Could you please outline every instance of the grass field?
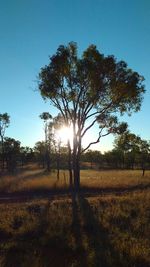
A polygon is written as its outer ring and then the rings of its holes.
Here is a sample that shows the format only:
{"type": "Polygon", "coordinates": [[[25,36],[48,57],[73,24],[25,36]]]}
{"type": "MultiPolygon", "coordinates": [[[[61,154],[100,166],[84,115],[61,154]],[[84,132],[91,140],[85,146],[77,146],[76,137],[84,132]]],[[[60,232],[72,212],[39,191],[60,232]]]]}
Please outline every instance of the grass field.
{"type": "MultiPolygon", "coordinates": [[[[69,197],[67,193],[63,195],[55,195],[51,197],[36,198],[24,201],[9,202],[1,201],[0,208],[0,267],[71,267],[146,267],[150,266],[150,172],[146,172],[144,179],[139,171],[97,171],[85,170],[81,172],[81,183],[83,190],[78,198],[69,197]],[[85,192],[89,189],[89,195],[85,192]]],[[[48,189],[57,191],[57,188],[67,188],[68,184],[68,180],[67,173],[61,172],[61,177],[58,183],[55,174],[47,175],[33,165],[14,176],[0,178],[0,191],[8,193],[15,192],[41,192],[48,189]]]]}
{"type": "MultiPolygon", "coordinates": [[[[57,173],[53,172],[49,174],[40,169],[35,165],[30,165],[24,168],[15,175],[13,176],[5,176],[0,178],[0,192],[3,193],[28,192],[43,192],[51,189],[55,189],[68,188],[69,184],[69,179],[67,171],[60,171],[60,178],[58,182],[57,177],[57,173]]],[[[146,176],[142,177],[142,172],[139,170],[112,170],[108,171],[108,170],[103,171],[89,170],[81,170],[81,187],[97,189],[110,189],[110,191],[114,189],[123,190],[137,187],[141,186],[145,187],[150,185],[150,171],[146,171],[145,175],[146,176]]]]}

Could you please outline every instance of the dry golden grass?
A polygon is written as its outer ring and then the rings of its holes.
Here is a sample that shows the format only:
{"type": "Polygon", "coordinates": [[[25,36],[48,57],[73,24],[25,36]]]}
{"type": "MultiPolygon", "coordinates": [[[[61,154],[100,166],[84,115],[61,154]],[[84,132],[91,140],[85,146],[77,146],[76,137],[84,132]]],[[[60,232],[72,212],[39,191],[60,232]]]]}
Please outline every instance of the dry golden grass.
{"type": "Polygon", "coordinates": [[[112,187],[125,187],[142,184],[145,185],[150,184],[150,171],[148,171],[146,172],[144,178],[140,170],[112,170],[98,171],[92,170],[84,171],[85,170],[81,171],[81,184],[84,185],[91,187],[98,187],[103,188],[112,187]]]}
{"type": "MultiPolygon", "coordinates": [[[[10,192],[33,191],[53,189],[66,188],[69,186],[69,179],[68,172],[63,170],[60,171],[60,178],[58,182],[57,175],[56,171],[49,174],[44,172],[43,170],[39,169],[34,165],[30,165],[27,170],[22,171],[14,176],[5,176],[0,179],[0,192],[10,192]]],[[[101,171],[91,170],[81,170],[81,186],[85,187],[89,187],[102,189],[109,188],[128,188],[134,186],[143,185],[150,185],[150,171],[146,171],[145,175],[146,176],[142,177],[142,172],[139,170],[115,170],[107,171],[109,170],[104,171],[100,170],[101,171]]]]}
{"type": "MultiPolygon", "coordinates": [[[[0,267],[47,267],[51,266],[56,267],[115,267],[119,266],[126,267],[150,267],[150,201],[150,171],[145,172],[145,177],[141,177],[141,171],[106,171],[84,170],[81,173],[81,183],[82,187],[91,188],[109,189],[107,194],[97,194],[96,196],[86,197],[82,193],[77,199],[59,196],[47,199],[40,199],[21,202],[0,204],[0,267]],[[118,188],[122,194],[117,196],[114,189],[118,188]],[[124,193],[123,188],[127,189],[124,193]]],[[[29,168],[19,173],[15,176],[9,176],[1,178],[0,183],[0,191],[10,192],[35,191],[56,188],[63,188],[68,186],[68,173],[61,170],[59,182],[55,172],[48,174],[39,169],[34,166],[29,166],[29,168]]]]}
{"type": "Polygon", "coordinates": [[[14,266],[25,267],[64,266],[68,267],[72,266],[77,267],[89,267],[93,266],[112,267],[121,266],[148,267],[150,263],[150,226],[149,222],[150,214],[150,210],[149,206],[150,200],[150,190],[142,190],[138,192],[133,192],[125,195],[117,196],[110,194],[106,196],[102,196],[86,198],[83,196],[79,197],[76,201],[69,198],[63,199],[29,201],[25,203],[7,204],[0,204],[0,265],[2,267],[14,266]]]}

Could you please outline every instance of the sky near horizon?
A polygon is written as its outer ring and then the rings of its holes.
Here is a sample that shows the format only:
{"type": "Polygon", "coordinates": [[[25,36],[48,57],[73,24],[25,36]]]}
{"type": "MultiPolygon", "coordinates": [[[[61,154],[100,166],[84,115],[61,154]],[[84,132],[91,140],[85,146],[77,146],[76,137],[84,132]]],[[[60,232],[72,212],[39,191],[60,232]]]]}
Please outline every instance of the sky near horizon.
{"type": "MultiPolygon", "coordinates": [[[[54,54],[60,44],[66,44],[71,41],[77,42],[80,55],[90,44],[95,44],[100,51],[105,55],[112,54],[119,60],[123,60],[127,62],[129,67],[143,75],[145,79],[145,85],[146,91],[140,112],[134,114],[130,117],[126,116],[122,119],[128,122],[130,130],[144,139],[150,140],[150,125],[149,121],[150,111],[150,0],[67,0],[0,0],[0,113],[7,112],[11,118],[10,126],[7,130],[6,135],[21,141],[22,145],[34,146],[35,142],[42,140],[44,135],[42,122],[38,116],[44,111],[49,111],[52,115],[56,115],[56,111],[48,103],[45,103],[38,92],[37,77],[41,67],[49,63],[49,56],[54,54]]],[[[113,137],[105,137],[99,145],[92,147],[103,151],[108,150],[112,148],[113,137]]],[[[96,130],[89,134],[96,139],[96,130]]]]}

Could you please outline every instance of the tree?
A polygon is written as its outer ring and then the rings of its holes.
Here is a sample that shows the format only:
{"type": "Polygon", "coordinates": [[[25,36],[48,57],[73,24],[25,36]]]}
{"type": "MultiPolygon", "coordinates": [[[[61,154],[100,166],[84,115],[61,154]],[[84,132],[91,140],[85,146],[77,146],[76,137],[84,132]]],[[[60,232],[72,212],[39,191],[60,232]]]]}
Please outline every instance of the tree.
{"type": "Polygon", "coordinates": [[[40,118],[44,120],[44,124],[45,140],[45,161],[47,166],[47,170],[50,171],[50,141],[51,137],[50,134],[51,136],[50,131],[51,133],[50,121],[52,118],[52,116],[47,112],[43,112],[40,116],[40,118]]]}
{"type": "Polygon", "coordinates": [[[134,168],[135,158],[136,158],[136,154],[139,150],[139,145],[140,137],[139,137],[134,134],[129,132],[129,130],[127,130],[120,136],[116,137],[115,142],[114,140],[115,145],[115,149],[122,151],[123,167],[125,167],[125,165],[127,165],[127,167],[132,167],[132,169],[134,168]],[[126,164],[124,163],[128,163],[126,164]]]}
{"type": "Polygon", "coordinates": [[[70,120],[73,128],[73,166],[74,182],[76,190],[79,190],[80,180],[80,159],[81,153],[89,149],[91,145],[99,142],[101,138],[111,133],[120,133],[126,128],[126,124],[119,124],[116,114],[122,114],[126,113],[130,114],[134,111],[139,111],[144,92],[143,77],[137,73],[128,68],[126,63],[123,61],[117,61],[114,56],[105,56],[98,51],[95,45],[91,45],[85,50],[80,58],[78,58],[77,51],[77,44],[72,42],[66,46],[62,45],[58,47],[57,52],[50,59],[50,63],[41,69],[39,76],[39,90],[44,100],[49,99],[51,104],[58,109],[58,110],[62,115],[66,124],[70,124],[70,120]],[[82,141],[88,130],[92,128],[96,122],[99,124],[99,134],[97,139],[89,144],[82,150],[82,141]]]}
{"type": "Polygon", "coordinates": [[[27,146],[23,147],[22,145],[20,148],[20,159],[22,167],[24,166],[24,164],[30,161],[33,161],[34,159],[34,154],[33,149],[27,146]]]}
{"type": "Polygon", "coordinates": [[[36,158],[39,163],[40,166],[41,164],[43,169],[45,166],[45,142],[43,141],[38,141],[35,145],[34,147],[34,151],[36,158]]]}
{"type": "Polygon", "coordinates": [[[117,148],[116,148],[110,151],[105,152],[104,155],[103,154],[105,165],[106,163],[105,167],[110,168],[116,169],[118,168],[122,168],[122,162],[124,163],[123,157],[124,159],[123,151],[121,149],[117,148]]]}
{"type": "Polygon", "coordinates": [[[123,153],[124,163],[124,165],[126,160],[127,166],[128,167],[132,166],[132,169],[134,169],[134,165],[138,158],[138,163],[139,161],[143,172],[143,176],[144,176],[146,164],[148,160],[147,159],[149,158],[150,144],[148,141],[144,140],[143,140],[138,136],[128,131],[126,131],[120,136],[115,139],[115,149],[118,149],[122,151],[123,153]]]}
{"type": "Polygon", "coordinates": [[[140,160],[142,171],[142,175],[144,176],[147,163],[148,163],[149,166],[149,160],[150,146],[150,142],[146,141],[148,140],[142,140],[140,137],[139,144],[139,154],[140,160]]]}
{"type": "Polygon", "coordinates": [[[8,126],[9,126],[10,120],[10,116],[6,113],[2,113],[4,114],[0,114],[0,131],[1,145],[2,161],[2,172],[4,169],[4,141],[5,131],[8,126]]]}
{"type": "Polygon", "coordinates": [[[91,169],[93,169],[93,163],[94,163],[100,167],[100,163],[102,162],[102,155],[100,151],[94,150],[87,150],[89,151],[85,151],[87,152],[82,154],[82,159],[81,157],[82,161],[84,161],[90,163],[91,169]]]}
{"type": "Polygon", "coordinates": [[[7,170],[12,173],[14,172],[17,166],[17,162],[19,158],[20,154],[20,143],[19,141],[14,139],[15,138],[10,138],[6,137],[4,140],[5,150],[5,155],[7,167],[7,170]]]}

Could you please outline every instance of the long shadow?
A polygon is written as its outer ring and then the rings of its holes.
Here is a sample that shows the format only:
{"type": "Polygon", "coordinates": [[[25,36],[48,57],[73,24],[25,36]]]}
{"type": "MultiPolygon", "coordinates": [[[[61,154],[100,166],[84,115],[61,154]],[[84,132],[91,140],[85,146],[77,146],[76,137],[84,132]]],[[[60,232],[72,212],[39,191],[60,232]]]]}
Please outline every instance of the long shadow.
{"type": "Polygon", "coordinates": [[[18,177],[19,180],[27,180],[41,178],[46,175],[46,172],[43,170],[38,170],[37,172],[33,173],[28,173],[23,175],[22,173],[22,176],[18,177]]]}
{"type": "MultiPolygon", "coordinates": [[[[4,192],[0,191],[0,203],[11,203],[24,202],[32,199],[47,198],[59,197],[66,196],[70,196],[71,194],[69,187],[59,187],[55,186],[49,189],[47,188],[39,188],[31,190],[24,190],[17,192],[4,192]]],[[[130,193],[136,191],[145,190],[150,189],[150,184],[138,184],[140,185],[135,185],[127,187],[111,187],[103,188],[90,187],[82,186],[80,190],[81,194],[87,197],[94,196],[103,195],[107,195],[111,194],[120,195],[130,193]]]]}
{"type": "Polygon", "coordinates": [[[80,211],[80,207],[77,199],[76,198],[74,193],[72,193],[72,233],[73,235],[75,240],[76,250],[78,265],[76,266],[86,267],[87,265],[87,261],[86,257],[87,257],[83,242],[82,235],[83,234],[82,231],[80,211]]]}
{"type": "Polygon", "coordinates": [[[131,193],[131,192],[143,190],[150,189],[150,183],[146,184],[141,184],[143,183],[135,185],[120,187],[105,187],[107,188],[94,187],[82,186],[80,191],[81,191],[83,196],[83,194],[86,195],[91,195],[102,194],[100,195],[105,194],[118,194],[131,193]]]}
{"type": "Polygon", "coordinates": [[[0,267],[51,267],[49,266],[58,267],[69,267],[73,266],[88,267],[129,267],[133,266],[138,267],[148,267],[150,264],[142,259],[130,259],[128,255],[120,255],[119,251],[116,251],[112,245],[109,231],[105,229],[103,225],[91,206],[88,201],[84,196],[80,195],[76,200],[74,195],[72,198],[72,226],[71,231],[74,236],[76,244],[76,251],[69,246],[67,239],[63,235],[55,237],[50,237],[47,233],[49,221],[49,201],[39,220],[36,228],[30,232],[14,238],[10,237],[10,241],[5,243],[3,247],[5,251],[0,252],[0,255],[3,254],[3,262],[0,267]],[[84,247],[83,240],[83,235],[85,236],[88,244],[88,249],[84,247]]]}
{"type": "Polygon", "coordinates": [[[99,220],[94,213],[89,203],[84,197],[80,195],[79,200],[80,205],[84,223],[84,230],[87,236],[89,245],[89,255],[91,252],[91,257],[92,265],[90,266],[99,267],[110,267],[129,266],[125,264],[124,263],[124,266],[119,258],[119,253],[114,249],[110,239],[109,236],[108,230],[106,230],[100,222],[99,220]]]}

